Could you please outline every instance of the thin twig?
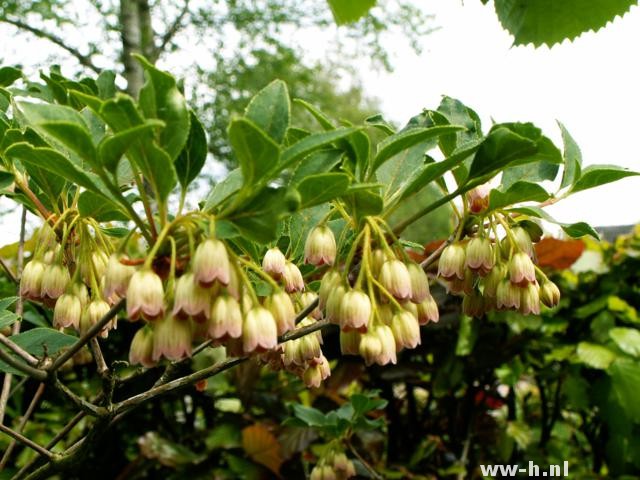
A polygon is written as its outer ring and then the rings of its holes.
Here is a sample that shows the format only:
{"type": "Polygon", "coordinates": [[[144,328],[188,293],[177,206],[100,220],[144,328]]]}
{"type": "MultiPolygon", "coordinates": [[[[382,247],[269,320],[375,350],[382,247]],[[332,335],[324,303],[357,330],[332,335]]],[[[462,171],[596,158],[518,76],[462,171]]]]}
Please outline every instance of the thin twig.
{"type": "Polygon", "coordinates": [[[98,374],[103,377],[109,370],[101,350],[98,340],[95,337],[91,339],[89,344],[95,360],[98,374]]]}
{"type": "Polygon", "coordinates": [[[46,457],[51,460],[55,455],[34,442],[8,427],[0,423],[0,430],[21,443],[31,448],[40,454],[46,457]]]}
{"type": "Polygon", "coordinates": [[[160,45],[156,49],[156,55],[159,56],[164,50],[169,43],[182,26],[182,23],[186,14],[188,13],[189,9],[189,0],[185,0],[184,4],[182,9],[178,15],[175,20],[160,39],[160,45]]]}
{"type": "MultiPolygon", "coordinates": [[[[45,384],[41,383],[35,393],[30,403],[17,428],[16,433],[20,434],[24,429],[25,426],[32,414],[43,393],[45,388],[45,384]]],[[[6,465],[10,457],[12,452],[15,447],[16,442],[15,437],[10,443],[1,460],[0,461],[0,471],[2,471],[6,465]]]]}
{"type": "Polygon", "coordinates": [[[373,468],[359,453],[351,443],[352,442],[347,442],[348,446],[350,450],[356,457],[373,478],[377,480],[384,480],[382,476],[377,473],[373,468]]]}
{"type": "Polygon", "coordinates": [[[11,270],[10,268],[2,258],[0,258],[0,265],[3,270],[4,270],[11,282],[18,284],[18,280],[16,276],[11,270]]]}
{"type": "Polygon", "coordinates": [[[17,359],[12,355],[6,352],[2,349],[0,349],[0,359],[15,369],[37,380],[41,381],[45,381],[47,377],[47,372],[43,370],[36,368],[30,366],[17,359]]]}
{"type": "Polygon", "coordinates": [[[66,350],[58,357],[56,359],[48,370],[50,372],[54,372],[68,360],[74,356],[78,351],[94,337],[101,332],[104,326],[108,323],[117,315],[118,311],[122,309],[125,304],[125,299],[122,299],[109,310],[98,322],[93,325],[70,347],[66,350]]]}
{"type": "Polygon", "coordinates": [[[38,359],[30,354],[21,347],[12,341],[0,332],[0,343],[8,348],[23,359],[27,363],[32,366],[38,365],[39,361],[38,359]]]}
{"type": "Polygon", "coordinates": [[[92,416],[99,417],[107,415],[108,411],[103,407],[98,406],[80,397],[73,392],[55,377],[53,385],[56,389],[62,393],[81,410],[92,416]]]}

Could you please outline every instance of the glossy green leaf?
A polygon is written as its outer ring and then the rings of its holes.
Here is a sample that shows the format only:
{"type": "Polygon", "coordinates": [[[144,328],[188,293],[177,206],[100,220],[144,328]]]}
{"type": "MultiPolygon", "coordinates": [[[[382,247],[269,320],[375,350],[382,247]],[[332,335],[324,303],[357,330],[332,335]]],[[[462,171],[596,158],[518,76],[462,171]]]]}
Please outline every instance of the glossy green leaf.
{"type": "Polygon", "coordinates": [[[1,299],[0,300],[0,311],[5,310],[14,304],[19,298],[20,297],[15,296],[12,296],[1,299]]]}
{"type": "Polygon", "coordinates": [[[365,123],[369,126],[374,127],[381,131],[387,135],[392,135],[396,133],[395,129],[389,122],[385,120],[382,114],[376,114],[365,119],[365,123]]]}
{"type": "Polygon", "coordinates": [[[285,149],[282,154],[279,168],[287,168],[291,167],[298,161],[315,151],[330,146],[334,143],[347,137],[357,131],[357,128],[340,128],[325,132],[311,134],[298,142],[285,149]]]}
{"type": "Polygon", "coordinates": [[[166,126],[160,134],[159,143],[160,147],[167,152],[172,162],[176,159],[186,144],[190,129],[190,114],[184,97],[178,88],[174,77],[167,73],[158,69],[141,56],[135,56],[146,71],[147,80],[140,92],[139,103],[142,111],[147,119],[156,118],[163,121],[166,126]]]}
{"type": "Polygon", "coordinates": [[[564,167],[563,176],[561,184],[561,188],[563,188],[574,185],[581,175],[582,159],[582,154],[579,147],[564,125],[558,121],[558,125],[561,131],[564,147],[563,157],[564,163],[564,167]]]}
{"type": "Polygon", "coordinates": [[[500,170],[520,159],[529,157],[537,152],[537,147],[535,142],[516,133],[512,130],[503,126],[499,126],[491,131],[476,153],[470,167],[469,178],[475,178],[497,173],[500,170]]]}
{"type": "Polygon", "coordinates": [[[17,79],[21,78],[22,74],[21,70],[13,67],[8,66],[0,67],[0,87],[5,87],[9,86],[14,83],[17,79]]]}
{"type": "Polygon", "coordinates": [[[581,34],[589,30],[597,31],[618,16],[624,15],[633,5],[637,4],[637,0],[564,0],[560,1],[550,0],[494,0],[495,10],[502,26],[514,36],[514,45],[524,45],[532,43],[536,46],[544,44],[551,46],[566,39],[573,40],[581,34]]]}
{"type": "Polygon", "coordinates": [[[321,427],[326,425],[326,417],[324,413],[312,407],[307,407],[296,403],[293,407],[295,416],[304,422],[309,426],[314,427],[321,427]]]}
{"type": "Polygon", "coordinates": [[[322,112],[317,108],[309,103],[301,99],[294,99],[293,103],[301,106],[311,114],[322,127],[325,130],[332,130],[336,128],[332,121],[322,112]]]}
{"type": "Polygon", "coordinates": [[[223,180],[215,184],[207,198],[204,207],[204,211],[212,211],[215,207],[241,188],[243,184],[243,176],[240,168],[236,168],[229,173],[223,180]]]}
{"type": "Polygon", "coordinates": [[[348,175],[341,173],[325,173],[307,176],[297,186],[301,196],[301,201],[300,208],[303,209],[329,201],[344,194],[350,185],[350,179],[348,175]]]}
{"type": "Polygon", "coordinates": [[[459,125],[464,127],[464,130],[457,132],[453,134],[445,135],[439,138],[440,147],[445,156],[449,156],[453,154],[456,149],[464,149],[471,143],[475,143],[483,137],[481,121],[476,112],[457,99],[446,96],[444,96],[441,101],[437,111],[429,111],[429,118],[437,125],[459,125]]]}
{"type": "Polygon", "coordinates": [[[611,379],[611,385],[612,391],[616,399],[626,414],[628,418],[637,423],[640,423],[640,402],[638,402],[638,389],[640,386],[640,363],[626,358],[619,358],[610,365],[608,372],[611,379]]]}
{"type": "Polygon", "coordinates": [[[360,189],[350,193],[347,191],[345,198],[350,199],[357,219],[366,216],[379,214],[383,210],[384,202],[382,196],[375,190],[379,189],[360,189]]]}
{"type": "Polygon", "coordinates": [[[599,369],[607,369],[616,358],[616,354],[609,349],[601,345],[583,341],[578,344],[576,352],[577,358],[580,362],[592,368],[599,369]]]}
{"type": "Polygon", "coordinates": [[[240,165],[246,186],[251,186],[258,182],[267,180],[268,174],[274,170],[278,163],[280,153],[278,145],[270,138],[258,127],[252,122],[244,118],[238,118],[231,122],[228,133],[229,139],[240,165]]]}
{"type": "Polygon", "coordinates": [[[328,172],[334,168],[340,161],[344,153],[342,150],[336,149],[330,149],[326,150],[320,150],[312,153],[305,157],[303,161],[297,163],[295,169],[293,169],[290,181],[290,185],[295,185],[309,175],[328,172]]]}
{"type": "Polygon", "coordinates": [[[457,132],[464,129],[464,127],[455,125],[445,125],[423,128],[413,128],[402,131],[394,135],[388,137],[379,143],[377,153],[373,161],[372,172],[375,172],[384,162],[400,152],[414,145],[440,136],[457,132]]]}
{"type": "Polygon", "coordinates": [[[335,20],[338,25],[342,25],[355,22],[367,14],[370,9],[376,4],[376,0],[327,0],[333,14],[335,20]]]}
{"type": "Polygon", "coordinates": [[[278,144],[282,144],[290,122],[291,108],[287,86],[282,80],[274,80],[257,94],[252,99],[248,105],[245,112],[245,116],[266,133],[278,144]]]}
{"type": "Polygon", "coordinates": [[[541,160],[511,167],[504,170],[501,177],[501,187],[508,188],[520,181],[537,182],[541,182],[546,180],[553,181],[556,177],[559,171],[559,164],[541,160]]]}
{"type": "Polygon", "coordinates": [[[3,310],[1,311],[0,312],[0,328],[3,328],[11,325],[17,321],[18,321],[20,317],[16,314],[13,312],[7,310],[3,310]]]}
{"type": "Polygon", "coordinates": [[[78,209],[81,216],[87,217],[91,217],[98,221],[103,222],[118,220],[121,221],[127,221],[129,218],[119,205],[105,198],[90,191],[83,191],[79,197],[78,202],[78,209]]]}
{"type": "Polygon", "coordinates": [[[626,177],[638,175],[639,173],[620,167],[613,165],[590,165],[583,170],[580,178],[576,181],[571,190],[572,192],[576,192],[588,189],[619,180],[626,177]]]}
{"type": "Polygon", "coordinates": [[[228,218],[238,229],[244,238],[265,245],[275,239],[281,226],[280,221],[297,207],[298,202],[291,203],[288,198],[291,191],[285,188],[275,188],[269,187],[262,190],[256,195],[251,197],[249,201],[238,206],[234,214],[228,218]]]}
{"type": "Polygon", "coordinates": [[[558,225],[570,236],[574,238],[578,238],[587,235],[589,235],[599,241],[599,235],[590,225],[584,222],[579,222],[571,224],[559,222],[539,207],[530,206],[532,207],[516,207],[509,209],[509,211],[521,213],[538,218],[540,218],[558,225]]]}
{"type": "Polygon", "coordinates": [[[609,331],[609,335],[619,348],[626,353],[635,357],[640,357],[640,333],[637,329],[631,328],[617,327],[619,328],[614,328],[609,331]]]}
{"type": "Polygon", "coordinates": [[[538,184],[524,181],[519,181],[512,184],[509,188],[501,190],[499,189],[493,189],[490,194],[489,203],[489,210],[493,210],[503,208],[518,203],[528,201],[534,201],[541,202],[547,200],[549,196],[548,192],[538,184]]]}
{"type": "Polygon", "coordinates": [[[76,153],[80,159],[92,166],[98,166],[96,148],[94,144],[89,130],[82,124],[63,122],[47,122],[39,125],[39,128],[47,134],[60,142],[66,147],[76,153]]]}
{"type": "Polygon", "coordinates": [[[175,166],[178,179],[183,189],[186,189],[189,184],[195,179],[202,169],[206,160],[208,148],[206,134],[204,128],[193,111],[191,111],[190,132],[185,147],[178,157],[175,162],[175,166]]]}
{"type": "Polygon", "coordinates": [[[154,120],[150,120],[143,124],[141,124],[118,132],[112,135],[105,136],[98,146],[98,155],[100,163],[111,173],[116,173],[119,162],[122,157],[133,144],[138,142],[147,135],[151,133],[156,129],[164,126],[164,123],[154,120]]]}

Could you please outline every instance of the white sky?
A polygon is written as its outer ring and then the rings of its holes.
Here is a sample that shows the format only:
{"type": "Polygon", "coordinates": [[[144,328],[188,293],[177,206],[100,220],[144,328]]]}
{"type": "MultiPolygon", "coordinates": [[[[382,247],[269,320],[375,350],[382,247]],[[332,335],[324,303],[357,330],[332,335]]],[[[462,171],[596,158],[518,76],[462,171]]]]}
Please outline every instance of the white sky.
{"type": "MultiPolygon", "coordinates": [[[[436,16],[433,24],[441,29],[423,38],[424,53],[418,57],[408,52],[402,39],[390,42],[391,48],[398,47],[392,58],[395,69],[392,74],[370,72],[365,65],[360,70],[365,88],[380,99],[385,116],[401,124],[424,108],[436,108],[442,94],[457,98],[478,111],[487,129],[492,118],[498,121],[533,121],[560,146],[560,138],[555,119],[563,122],[582,149],[584,164],[612,163],[640,171],[640,154],[637,147],[638,123],[637,113],[640,109],[640,61],[634,47],[640,44],[640,8],[634,7],[632,11],[596,34],[587,33],[572,43],[565,42],[552,48],[511,47],[512,39],[501,27],[491,5],[483,6],[479,0],[468,0],[464,5],[459,1],[445,0],[415,1],[436,16]]],[[[640,199],[640,176],[576,195],[546,209],[562,222],[586,221],[596,226],[628,224],[640,221],[640,210],[634,203],[640,199]]],[[[35,59],[43,57],[42,44],[35,42],[29,47],[9,43],[2,49],[6,60],[16,61],[17,52],[35,59]]],[[[18,215],[10,215],[0,219],[0,244],[11,243],[17,238],[18,215]]],[[[192,45],[192,51],[182,52],[179,56],[204,59],[202,48],[192,45]]],[[[324,43],[310,33],[314,53],[320,53],[324,43]]]]}

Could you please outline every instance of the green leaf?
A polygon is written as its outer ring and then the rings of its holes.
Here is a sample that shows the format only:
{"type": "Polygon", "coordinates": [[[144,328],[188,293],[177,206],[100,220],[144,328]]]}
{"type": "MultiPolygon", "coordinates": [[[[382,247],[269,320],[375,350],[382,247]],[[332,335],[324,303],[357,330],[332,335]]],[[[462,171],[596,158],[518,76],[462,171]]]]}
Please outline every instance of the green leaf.
{"type": "MultiPolygon", "coordinates": [[[[297,201],[292,205],[289,200],[288,194],[292,191],[285,188],[273,188],[269,187],[262,190],[256,195],[250,198],[247,203],[240,204],[233,215],[228,218],[235,225],[245,238],[262,244],[266,244],[275,239],[277,235],[280,225],[280,220],[288,213],[297,206],[297,201]]],[[[295,195],[300,195],[294,191],[295,195]]]]}
{"type": "Polygon", "coordinates": [[[464,127],[455,125],[443,125],[424,128],[410,128],[388,137],[378,144],[378,151],[373,161],[372,172],[374,172],[387,160],[391,158],[403,150],[411,147],[416,144],[444,135],[453,133],[464,129],[464,127]]]}
{"type": "Polygon", "coordinates": [[[89,131],[84,124],[71,123],[67,122],[47,122],[39,125],[40,130],[44,131],[48,135],[54,138],[60,142],[66,147],[75,153],[78,157],[92,166],[97,166],[97,160],[96,149],[89,131]]]}
{"type": "Polygon", "coordinates": [[[639,173],[620,167],[613,165],[592,165],[585,168],[582,172],[580,178],[576,181],[571,190],[573,193],[616,181],[626,177],[638,175],[639,173]]]}
{"type": "Polygon", "coordinates": [[[322,219],[327,214],[329,207],[327,203],[296,212],[289,218],[288,225],[289,246],[290,258],[294,261],[298,259],[303,253],[305,240],[308,234],[322,219]]]}
{"type": "Polygon", "coordinates": [[[558,164],[546,161],[536,161],[522,165],[519,165],[507,168],[502,173],[501,184],[504,188],[508,188],[518,181],[525,180],[531,182],[541,182],[547,180],[553,181],[557,176],[559,169],[559,165],[558,164]]]}
{"type": "Polygon", "coordinates": [[[618,16],[624,15],[633,5],[637,4],[637,0],[564,0],[560,1],[550,0],[494,0],[495,9],[499,20],[503,27],[514,36],[514,45],[525,45],[532,42],[536,47],[545,44],[551,46],[566,39],[573,40],[581,34],[590,30],[597,31],[618,16]]]}
{"type": "Polygon", "coordinates": [[[105,198],[90,191],[83,191],[79,197],[78,202],[78,209],[81,216],[86,217],[91,217],[98,221],[103,222],[118,220],[121,221],[127,221],[129,218],[125,211],[118,205],[105,198]]]}
{"type": "Polygon", "coordinates": [[[300,404],[293,405],[294,415],[299,419],[303,421],[307,425],[313,427],[321,427],[326,425],[326,417],[324,413],[314,408],[305,406],[300,404]]]}
{"type": "Polygon", "coordinates": [[[191,111],[190,131],[185,147],[176,160],[175,165],[178,179],[183,189],[186,189],[189,184],[195,179],[204,166],[208,151],[206,134],[204,128],[193,111],[191,111]]]}
{"type": "Polygon", "coordinates": [[[599,235],[590,225],[585,222],[579,222],[571,224],[559,222],[552,217],[547,213],[538,207],[530,206],[532,207],[518,207],[510,208],[509,211],[516,212],[542,219],[559,225],[567,234],[573,238],[578,238],[587,235],[591,235],[594,239],[599,240],[599,235]]]}
{"type": "Polygon", "coordinates": [[[357,190],[352,193],[347,192],[344,198],[350,198],[356,217],[360,218],[371,215],[377,215],[383,210],[384,202],[380,194],[374,189],[368,189],[364,190],[357,190]]]}
{"type": "Polygon", "coordinates": [[[442,136],[439,140],[441,149],[445,156],[449,156],[457,149],[466,148],[469,143],[474,143],[483,137],[481,122],[479,117],[476,112],[457,99],[446,96],[444,96],[439,105],[437,111],[429,111],[429,118],[437,125],[446,125],[450,124],[463,126],[466,130],[457,132],[454,134],[442,136]]]}
{"type": "Polygon", "coordinates": [[[638,402],[638,392],[640,388],[640,365],[637,361],[633,361],[629,359],[621,358],[613,362],[609,368],[608,372],[611,378],[611,384],[612,392],[629,419],[636,423],[640,423],[640,402],[638,402]]]}
{"type": "Polygon", "coordinates": [[[5,87],[9,86],[14,83],[17,79],[21,78],[22,74],[21,70],[10,66],[0,67],[0,87],[5,87]]]}
{"type": "Polygon", "coordinates": [[[356,169],[355,170],[357,178],[364,179],[364,175],[369,165],[371,146],[371,142],[369,137],[364,131],[356,131],[346,139],[347,144],[352,153],[352,155],[355,160],[356,169]]]}
{"type": "Polygon", "coordinates": [[[619,348],[626,353],[635,357],[640,357],[640,333],[637,329],[618,327],[619,328],[614,328],[609,331],[609,335],[619,348]]]}
{"type": "Polygon", "coordinates": [[[392,135],[396,133],[395,128],[388,122],[384,118],[381,113],[365,118],[365,123],[369,126],[374,127],[381,131],[387,135],[392,135]]]}
{"type": "Polygon", "coordinates": [[[0,310],[5,310],[15,303],[19,298],[20,297],[15,296],[12,296],[1,299],[0,300],[0,310]]]}
{"type": "Polygon", "coordinates": [[[280,153],[279,146],[258,127],[252,122],[244,118],[238,118],[231,122],[228,132],[229,140],[238,159],[246,187],[251,187],[258,182],[268,180],[268,174],[274,171],[279,159],[280,153]]]}
{"type": "Polygon", "coordinates": [[[549,196],[548,192],[538,184],[524,181],[518,181],[511,185],[510,187],[503,191],[496,189],[491,190],[489,201],[489,210],[493,210],[503,208],[518,203],[528,201],[534,201],[541,202],[547,200],[549,196]]]}
{"type": "MultiPolygon", "coordinates": [[[[77,341],[77,337],[67,335],[51,328],[42,327],[40,328],[35,328],[19,334],[11,336],[11,340],[21,347],[29,353],[37,357],[43,357],[45,353],[49,356],[55,355],[62,349],[68,347],[77,341]]],[[[0,362],[0,371],[10,371],[15,374],[24,375],[23,373],[17,372],[3,362],[0,362]]]]}
{"type": "Polygon", "coordinates": [[[3,328],[11,325],[21,318],[16,314],[13,312],[7,310],[3,310],[1,311],[0,312],[0,328],[3,328]]]}
{"type": "Polygon", "coordinates": [[[367,14],[370,9],[376,4],[376,0],[327,0],[333,14],[335,20],[338,25],[342,25],[355,22],[367,14]]]}
{"type": "Polygon", "coordinates": [[[307,110],[318,122],[322,126],[324,130],[332,130],[336,128],[331,121],[328,116],[327,116],[317,108],[309,103],[301,99],[294,99],[293,103],[301,106],[307,110]]]}
{"type": "Polygon", "coordinates": [[[608,368],[616,358],[616,354],[609,349],[601,345],[583,341],[578,344],[576,352],[578,360],[590,367],[603,370],[608,368]]]}
{"type": "Polygon", "coordinates": [[[460,324],[456,346],[455,353],[458,356],[467,356],[472,352],[478,336],[479,330],[479,322],[470,317],[463,315],[460,320],[460,324]]]}
{"type": "Polygon", "coordinates": [[[145,70],[147,79],[140,92],[139,103],[146,119],[155,118],[162,120],[166,126],[160,135],[159,144],[168,154],[172,162],[176,159],[186,144],[190,129],[190,114],[184,97],[178,88],[174,77],[169,74],[158,69],[141,56],[135,55],[145,70]]]}
{"type": "Polygon", "coordinates": [[[282,144],[290,122],[291,108],[287,86],[282,80],[274,80],[251,99],[245,111],[245,116],[266,133],[278,144],[282,144]]]}
{"type": "Polygon", "coordinates": [[[581,175],[582,155],[580,148],[562,123],[558,122],[558,125],[561,131],[564,147],[563,157],[564,163],[564,170],[561,184],[561,188],[563,188],[574,185],[581,175]]]}
{"type": "Polygon", "coordinates": [[[322,150],[313,152],[303,159],[305,160],[298,163],[292,173],[289,185],[295,185],[309,175],[328,172],[332,170],[340,161],[345,152],[338,149],[330,149],[328,150],[322,150]]]}
{"type": "Polygon", "coordinates": [[[344,194],[350,185],[350,179],[347,174],[339,173],[325,173],[307,176],[297,186],[301,196],[300,208],[302,209],[327,202],[344,194]]]}
{"type": "Polygon", "coordinates": [[[231,196],[232,194],[240,189],[244,183],[242,173],[240,168],[236,168],[229,173],[225,179],[215,184],[207,198],[204,207],[204,211],[212,211],[220,203],[231,196]]]}
{"type": "Polygon", "coordinates": [[[285,149],[282,153],[280,164],[280,169],[288,168],[292,166],[299,160],[305,157],[311,153],[322,148],[330,146],[337,141],[345,138],[357,131],[357,128],[340,128],[325,132],[311,134],[298,142],[285,149]]]}
{"type": "Polygon", "coordinates": [[[156,129],[164,126],[164,123],[154,120],[149,120],[144,123],[118,132],[113,135],[105,136],[98,146],[98,157],[102,165],[109,171],[114,174],[117,170],[119,162],[122,157],[132,145],[151,133],[156,129]]]}
{"type": "Polygon", "coordinates": [[[117,92],[117,88],[115,84],[116,76],[115,72],[111,70],[102,70],[96,80],[96,84],[98,89],[99,97],[104,100],[115,97],[117,92]]]}

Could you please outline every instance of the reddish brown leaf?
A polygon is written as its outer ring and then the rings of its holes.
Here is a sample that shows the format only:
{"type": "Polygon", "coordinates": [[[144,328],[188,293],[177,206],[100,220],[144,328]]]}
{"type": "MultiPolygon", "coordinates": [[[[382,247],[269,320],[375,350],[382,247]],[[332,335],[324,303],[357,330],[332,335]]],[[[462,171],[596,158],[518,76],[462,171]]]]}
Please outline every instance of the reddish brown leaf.
{"type": "Polygon", "coordinates": [[[557,269],[565,269],[570,267],[582,254],[585,248],[585,243],[581,240],[561,240],[548,237],[543,239],[535,245],[535,249],[539,265],[542,267],[557,269]]]}
{"type": "Polygon", "coordinates": [[[273,472],[279,475],[279,470],[283,460],[281,450],[281,446],[276,437],[263,425],[256,424],[242,429],[242,445],[246,453],[250,456],[252,460],[264,466],[273,472]]]}

